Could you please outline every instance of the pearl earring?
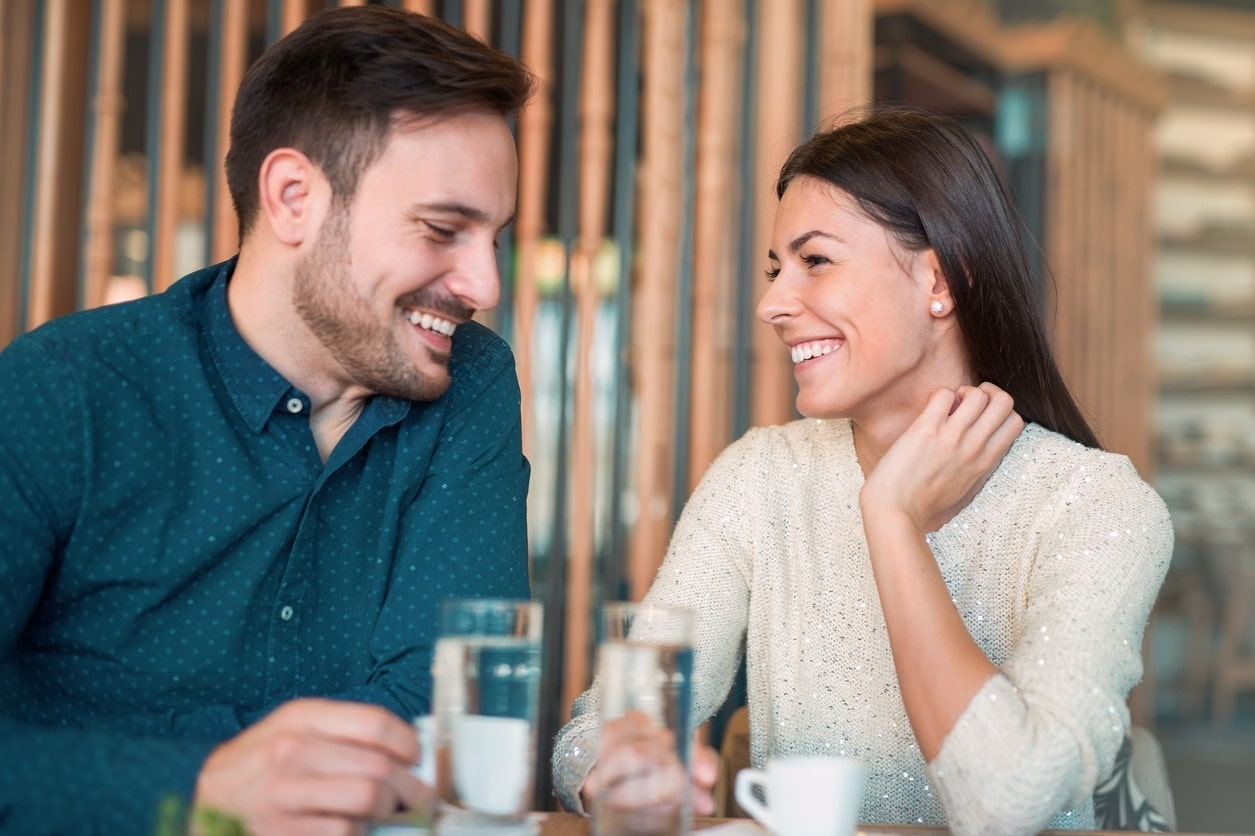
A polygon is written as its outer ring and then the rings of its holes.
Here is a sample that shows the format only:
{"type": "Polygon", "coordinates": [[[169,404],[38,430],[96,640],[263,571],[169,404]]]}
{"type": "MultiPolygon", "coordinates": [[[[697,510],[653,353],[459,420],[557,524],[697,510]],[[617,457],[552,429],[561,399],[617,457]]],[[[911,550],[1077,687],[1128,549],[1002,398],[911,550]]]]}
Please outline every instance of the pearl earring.
{"type": "Polygon", "coordinates": [[[939,316],[944,312],[945,308],[944,304],[940,301],[933,301],[930,306],[930,310],[933,315],[939,316]]]}

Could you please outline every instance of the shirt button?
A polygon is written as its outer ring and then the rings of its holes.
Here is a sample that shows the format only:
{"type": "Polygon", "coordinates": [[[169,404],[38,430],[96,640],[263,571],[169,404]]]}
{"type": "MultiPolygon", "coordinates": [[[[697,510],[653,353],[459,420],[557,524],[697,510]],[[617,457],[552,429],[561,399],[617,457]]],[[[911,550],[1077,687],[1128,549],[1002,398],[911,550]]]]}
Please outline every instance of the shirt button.
{"type": "Polygon", "coordinates": [[[303,408],[303,404],[300,398],[289,398],[286,404],[286,408],[290,413],[295,414],[300,413],[303,408]]]}
{"type": "Polygon", "coordinates": [[[289,621],[294,615],[294,609],[290,606],[284,606],[280,612],[280,618],[285,621],[289,621]]]}

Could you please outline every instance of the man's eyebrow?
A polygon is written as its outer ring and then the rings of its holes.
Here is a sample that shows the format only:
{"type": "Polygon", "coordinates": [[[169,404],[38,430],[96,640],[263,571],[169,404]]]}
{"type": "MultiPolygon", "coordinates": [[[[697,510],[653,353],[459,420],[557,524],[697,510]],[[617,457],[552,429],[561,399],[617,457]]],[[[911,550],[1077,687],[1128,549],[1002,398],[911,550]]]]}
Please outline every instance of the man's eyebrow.
{"type": "MultiPolygon", "coordinates": [[[[459,203],[425,203],[416,205],[414,209],[419,212],[433,212],[459,215],[475,223],[486,224],[490,222],[489,216],[482,210],[478,208],[459,203]]],[[[503,230],[515,221],[516,215],[512,213],[498,229],[498,231],[503,230]]]]}

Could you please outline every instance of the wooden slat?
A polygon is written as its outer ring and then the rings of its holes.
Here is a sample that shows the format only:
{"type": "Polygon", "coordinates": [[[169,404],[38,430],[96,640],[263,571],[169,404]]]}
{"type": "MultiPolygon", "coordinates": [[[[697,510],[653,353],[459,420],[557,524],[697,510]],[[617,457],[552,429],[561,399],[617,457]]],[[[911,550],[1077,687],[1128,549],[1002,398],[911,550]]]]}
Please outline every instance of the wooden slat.
{"type": "Polygon", "coordinates": [[[1060,291],[1061,277],[1078,268],[1068,257],[1073,251],[1073,226],[1075,221],[1071,207],[1066,204],[1065,197],[1074,192],[1076,156],[1074,148],[1072,104],[1073,80],[1069,72],[1050,73],[1047,79],[1048,99],[1047,118],[1048,140],[1046,149],[1045,240],[1044,245],[1046,261],[1055,280],[1044,282],[1043,305],[1048,320],[1055,356],[1065,379],[1072,384],[1070,372],[1074,350],[1070,329],[1074,318],[1064,309],[1060,291]]]}
{"type": "MultiPolygon", "coordinates": [[[[780,0],[770,3],[760,3],[758,25],[759,36],[757,92],[758,108],[755,167],[758,174],[751,193],[745,197],[755,205],[755,259],[752,263],[756,274],[761,272],[769,242],[776,204],[774,186],[781,164],[800,139],[802,72],[801,61],[804,51],[797,46],[803,42],[802,22],[805,18],[800,0],[780,0]]],[[[794,416],[794,388],[789,357],[772,328],[756,320],[752,330],[751,374],[753,378],[751,420],[754,425],[768,425],[786,422],[794,416]]]]}
{"type": "Polygon", "coordinates": [[[282,0],[280,16],[279,37],[284,36],[299,26],[308,15],[308,4],[303,0],[282,0]]]}
{"type": "Polygon", "coordinates": [[[67,0],[47,0],[44,6],[42,81],[39,93],[38,122],[39,145],[36,160],[34,225],[32,231],[29,288],[25,327],[29,330],[54,316],[54,259],[57,223],[55,193],[58,175],[58,156],[64,134],[62,125],[63,95],[68,57],[66,34],[70,11],[67,0]]]}
{"type": "Polygon", "coordinates": [[[579,153],[579,233],[571,260],[571,283],[576,302],[577,339],[570,485],[571,507],[569,525],[563,705],[569,706],[590,681],[587,660],[591,640],[595,502],[597,481],[592,364],[594,357],[594,330],[600,299],[592,268],[605,233],[613,158],[614,64],[615,0],[586,0],[581,79],[579,153]]]}
{"type": "Polygon", "coordinates": [[[27,116],[31,89],[34,0],[15,0],[0,4],[0,349],[20,332],[21,267],[25,230],[25,213],[24,203],[27,167],[27,116]]]}
{"type": "Polygon", "coordinates": [[[154,291],[163,290],[180,277],[175,274],[174,252],[179,221],[180,190],[183,173],[183,160],[186,121],[187,48],[188,38],[188,0],[166,0],[163,32],[162,67],[152,69],[161,78],[159,146],[151,152],[156,155],[156,164],[151,168],[156,174],[156,205],[150,209],[154,213],[152,251],[152,279],[154,291]]]}
{"type": "Polygon", "coordinates": [[[638,600],[647,590],[661,562],[671,531],[674,442],[672,423],[675,406],[675,294],[683,218],[684,120],[687,10],[685,0],[652,0],[642,4],[643,74],[640,177],[637,204],[649,210],[640,213],[639,257],[635,282],[632,352],[639,419],[636,490],[639,514],[631,539],[628,574],[631,597],[638,600]]]}
{"type": "Polygon", "coordinates": [[[410,11],[418,12],[418,13],[431,16],[434,12],[434,0],[403,0],[402,7],[410,11]]]}
{"type": "Polygon", "coordinates": [[[220,21],[222,52],[219,58],[218,98],[216,103],[210,103],[216,110],[216,142],[217,154],[213,175],[216,179],[214,213],[210,223],[210,251],[212,260],[217,263],[229,257],[238,250],[238,224],[226,179],[224,164],[230,141],[230,121],[234,100],[246,69],[248,32],[247,0],[222,0],[220,21]]]}
{"type": "Polygon", "coordinates": [[[87,247],[84,284],[84,304],[90,308],[104,303],[108,282],[113,271],[114,253],[114,177],[117,165],[122,113],[124,105],[121,86],[125,43],[125,0],[101,0],[99,8],[100,21],[97,86],[93,96],[94,127],[91,148],[90,180],[88,187],[86,229],[87,247]]]}
{"type": "Polygon", "coordinates": [[[524,452],[531,452],[535,435],[532,402],[532,333],[539,296],[536,282],[540,239],[544,232],[544,216],[549,164],[549,140],[553,117],[552,65],[554,18],[553,0],[534,0],[526,6],[522,30],[521,58],[537,78],[534,95],[520,114],[518,121],[520,172],[515,228],[517,259],[514,293],[515,341],[513,346],[522,393],[522,431],[524,452]]]}
{"type": "Polygon", "coordinates": [[[849,109],[865,105],[871,100],[872,82],[872,58],[874,15],[871,0],[825,0],[820,7],[820,40],[819,87],[817,108],[820,124],[849,109]]]}
{"type": "Polygon", "coordinates": [[[713,459],[731,439],[731,360],[736,293],[740,277],[735,273],[737,240],[727,232],[735,228],[737,206],[743,195],[737,164],[739,160],[738,128],[743,72],[742,55],[746,32],[744,0],[705,0],[701,3],[700,62],[701,87],[698,91],[692,273],[692,331],[691,418],[689,430],[688,491],[693,489],[713,459]]]}
{"type": "Polygon", "coordinates": [[[463,17],[464,29],[469,33],[486,42],[490,42],[491,34],[491,0],[464,0],[463,17]]]}

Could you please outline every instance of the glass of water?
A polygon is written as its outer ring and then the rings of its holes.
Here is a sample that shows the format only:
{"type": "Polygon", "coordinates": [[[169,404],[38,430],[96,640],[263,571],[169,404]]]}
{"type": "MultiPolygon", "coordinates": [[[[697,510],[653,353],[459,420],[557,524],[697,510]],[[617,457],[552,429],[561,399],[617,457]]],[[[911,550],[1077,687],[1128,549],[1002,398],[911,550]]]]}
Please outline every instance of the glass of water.
{"type": "Polygon", "coordinates": [[[541,671],[542,603],[522,600],[477,599],[447,601],[443,607],[433,666],[434,688],[433,713],[436,719],[436,789],[440,800],[436,812],[436,831],[441,834],[491,826],[497,833],[526,825],[533,795],[538,694],[541,671]]]}
{"type": "Polygon", "coordinates": [[[693,734],[691,677],[692,673],[694,617],[689,611],[662,608],[647,604],[611,603],[603,607],[597,656],[597,668],[603,743],[599,759],[606,762],[615,756],[607,726],[630,719],[634,735],[643,732],[669,744],[675,751],[667,751],[644,770],[635,768],[615,785],[602,787],[593,804],[594,833],[598,836],[615,836],[651,834],[688,834],[690,819],[690,757],[693,734]]]}

